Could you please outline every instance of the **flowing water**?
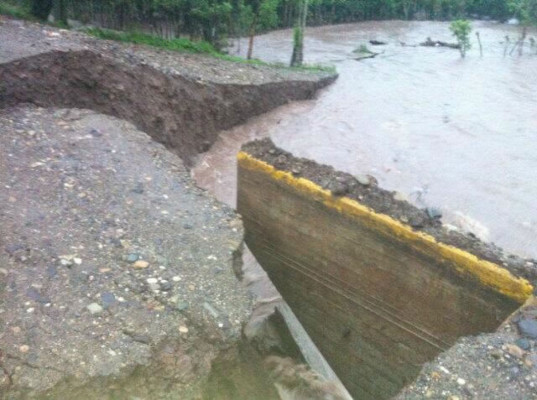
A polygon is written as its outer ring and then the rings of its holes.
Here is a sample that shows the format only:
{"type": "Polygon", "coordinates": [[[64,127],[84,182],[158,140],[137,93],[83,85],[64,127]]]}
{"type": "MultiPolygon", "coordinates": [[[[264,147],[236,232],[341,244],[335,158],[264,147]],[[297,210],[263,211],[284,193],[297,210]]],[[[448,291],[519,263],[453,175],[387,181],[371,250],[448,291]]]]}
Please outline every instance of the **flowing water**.
{"type": "MultiPolygon", "coordinates": [[[[403,193],[418,207],[431,206],[441,209],[445,222],[470,231],[521,256],[537,258],[537,77],[537,58],[527,44],[521,57],[517,51],[504,57],[505,34],[514,42],[521,28],[489,22],[473,22],[474,30],[480,31],[484,57],[480,57],[476,38],[472,32],[472,47],[465,60],[461,59],[457,50],[447,48],[411,47],[427,38],[452,42],[447,23],[387,21],[312,28],[306,31],[305,62],[335,64],[340,75],[336,83],[321,92],[316,100],[287,105],[223,134],[210,151],[202,156],[192,173],[199,185],[211,190],[220,200],[235,205],[236,175],[235,156],[241,144],[254,138],[270,136],[276,145],[298,156],[309,158],[353,174],[371,174],[377,178],[381,187],[403,193]],[[353,51],[363,43],[381,55],[357,62],[353,51]],[[372,46],[367,42],[372,39],[388,42],[386,46],[372,46]]],[[[256,37],[254,56],[267,61],[289,62],[292,32],[287,29],[256,37]]],[[[245,52],[247,44],[244,40],[240,47],[245,52]]]]}

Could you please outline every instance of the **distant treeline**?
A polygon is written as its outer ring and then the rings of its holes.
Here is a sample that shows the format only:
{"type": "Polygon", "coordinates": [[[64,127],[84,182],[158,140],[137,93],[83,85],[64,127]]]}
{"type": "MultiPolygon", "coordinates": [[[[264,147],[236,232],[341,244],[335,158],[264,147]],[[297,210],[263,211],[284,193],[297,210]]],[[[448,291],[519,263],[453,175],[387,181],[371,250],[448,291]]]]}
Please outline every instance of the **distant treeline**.
{"type": "MultiPolygon", "coordinates": [[[[168,38],[187,35],[194,39],[199,38],[215,44],[227,37],[242,35],[279,28],[292,27],[295,23],[297,11],[304,0],[43,0],[10,0],[17,3],[25,3],[29,6],[50,1],[54,3],[54,15],[61,20],[71,19],[108,28],[123,30],[140,29],[168,38]]],[[[331,24],[369,20],[392,19],[415,19],[446,20],[464,17],[486,17],[502,20],[513,16],[513,3],[522,2],[535,2],[535,0],[309,0],[307,25],[331,24]]]]}

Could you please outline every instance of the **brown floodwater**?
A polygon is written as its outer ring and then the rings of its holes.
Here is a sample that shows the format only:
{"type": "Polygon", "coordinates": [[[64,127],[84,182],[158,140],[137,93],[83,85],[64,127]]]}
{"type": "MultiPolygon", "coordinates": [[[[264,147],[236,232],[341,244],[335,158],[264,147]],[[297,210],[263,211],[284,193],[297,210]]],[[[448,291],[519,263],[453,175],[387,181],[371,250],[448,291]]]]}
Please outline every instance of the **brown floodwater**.
{"type": "MultiPolygon", "coordinates": [[[[211,150],[200,158],[192,173],[199,185],[211,191],[223,201],[235,206],[236,176],[235,157],[242,143],[255,138],[270,136],[276,145],[298,156],[309,158],[353,174],[366,173],[375,176],[383,188],[400,192],[419,207],[437,207],[443,212],[444,222],[474,233],[521,256],[537,258],[537,82],[537,57],[527,44],[521,57],[515,52],[504,57],[504,36],[509,35],[512,42],[519,34],[521,28],[489,22],[473,22],[474,30],[480,31],[484,57],[480,57],[476,38],[472,32],[472,48],[464,61],[454,49],[401,46],[401,41],[412,46],[430,37],[434,40],[453,41],[447,23],[387,21],[312,28],[306,31],[305,62],[335,65],[340,75],[336,83],[320,92],[316,100],[287,105],[222,134],[211,150]],[[355,61],[353,51],[362,44],[380,53],[376,58],[355,61]],[[367,42],[372,39],[387,41],[386,46],[372,46],[367,42]]],[[[256,38],[254,56],[263,60],[288,63],[291,53],[291,30],[271,32],[256,38]]],[[[243,41],[240,46],[243,54],[247,43],[243,41]]],[[[532,30],[528,36],[537,37],[532,30]]]]}

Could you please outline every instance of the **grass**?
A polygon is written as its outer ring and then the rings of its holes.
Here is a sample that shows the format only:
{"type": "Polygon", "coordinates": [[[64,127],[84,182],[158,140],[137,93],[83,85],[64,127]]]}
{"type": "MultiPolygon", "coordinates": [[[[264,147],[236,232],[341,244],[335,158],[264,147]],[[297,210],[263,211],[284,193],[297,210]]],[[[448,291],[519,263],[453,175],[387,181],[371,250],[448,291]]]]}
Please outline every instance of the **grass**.
{"type": "Polygon", "coordinates": [[[136,44],[140,44],[174,51],[209,54],[215,56],[220,55],[210,43],[204,41],[194,42],[184,38],[170,39],[165,39],[160,37],[138,32],[130,32],[116,31],[98,28],[88,28],[86,33],[98,38],[136,44]]]}
{"type": "Polygon", "coordinates": [[[24,7],[3,2],[0,2],[0,15],[6,15],[15,18],[29,20],[35,20],[35,18],[30,14],[28,9],[24,7]]]}
{"type": "Polygon", "coordinates": [[[240,57],[228,55],[217,51],[210,43],[203,41],[199,41],[195,42],[184,38],[166,39],[156,36],[144,33],[134,31],[130,32],[119,31],[97,28],[88,28],[85,33],[101,39],[113,40],[128,43],[141,44],[173,51],[195,53],[206,54],[219,59],[245,64],[269,66],[283,69],[316,72],[324,72],[335,73],[336,69],[332,66],[314,65],[304,65],[300,67],[289,68],[283,64],[272,64],[256,59],[247,60],[240,57]]]}

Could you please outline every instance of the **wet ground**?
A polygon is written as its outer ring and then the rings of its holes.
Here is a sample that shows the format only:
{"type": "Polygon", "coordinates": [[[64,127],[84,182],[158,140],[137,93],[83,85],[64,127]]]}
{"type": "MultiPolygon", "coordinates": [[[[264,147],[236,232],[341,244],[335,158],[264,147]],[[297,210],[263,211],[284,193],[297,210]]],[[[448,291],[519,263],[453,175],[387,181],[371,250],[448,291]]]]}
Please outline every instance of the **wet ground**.
{"type": "MultiPolygon", "coordinates": [[[[254,138],[270,136],[276,145],[299,156],[313,159],[352,174],[371,174],[377,178],[381,187],[400,192],[420,207],[433,206],[441,209],[445,222],[478,235],[524,257],[537,257],[533,239],[537,233],[537,214],[535,210],[537,154],[535,150],[537,58],[527,44],[522,57],[516,52],[504,58],[505,34],[513,42],[519,34],[520,28],[489,22],[473,22],[474,30],[480,31],[484,56],[480,57],[476,38],[472,32],[472,47],[465,60],[461,60],[457,50],[446,48],[410,47],[428,38],[452,42],[447,23],[386,21],[307,29],[305,62],[335,64],[340,75],[335,84],[321,92],[317,100],[288,105],[223,134],[210,152],[200,159],[193,173],[198,183],[214,192],[219,198],[231,204],[235,204],[235,156],[241,144],[254,138]],[[362,44],[381,54],[371,59],[356,61],[353,51],[362,44]],[[372,46],[367,42],[374,39],[388,42],[386,46],[372,46]]],[[[254,56],[264,60],[287,62],[291,53],[291,31],[278,31],[256,38],[254,56]]]]}

